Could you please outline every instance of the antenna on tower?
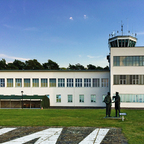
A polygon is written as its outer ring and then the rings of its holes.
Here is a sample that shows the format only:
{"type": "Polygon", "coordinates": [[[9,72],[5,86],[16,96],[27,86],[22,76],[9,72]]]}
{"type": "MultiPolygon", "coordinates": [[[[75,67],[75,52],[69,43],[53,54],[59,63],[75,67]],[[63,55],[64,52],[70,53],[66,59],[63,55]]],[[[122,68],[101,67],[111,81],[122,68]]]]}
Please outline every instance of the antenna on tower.
{"type": "Polygon", "coordinates": [[[121,26],[122,36],[123,34],[123,27],[124,23],[123,25],[121,20],[121,26]]]}

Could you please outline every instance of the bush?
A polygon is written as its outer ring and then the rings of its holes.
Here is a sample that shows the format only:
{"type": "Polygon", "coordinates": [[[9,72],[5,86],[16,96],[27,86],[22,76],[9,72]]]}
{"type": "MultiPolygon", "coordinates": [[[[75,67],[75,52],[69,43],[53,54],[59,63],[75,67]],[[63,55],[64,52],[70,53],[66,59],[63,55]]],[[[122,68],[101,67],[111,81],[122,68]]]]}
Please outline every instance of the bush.
{"type": "Polygon", "coordinates": [[[41,102],[41,108],[42,106],[45,110],[45,108],[49,108],[50,106],[50,101],[48,97],[46,96],[44,96],[41,102]]]}

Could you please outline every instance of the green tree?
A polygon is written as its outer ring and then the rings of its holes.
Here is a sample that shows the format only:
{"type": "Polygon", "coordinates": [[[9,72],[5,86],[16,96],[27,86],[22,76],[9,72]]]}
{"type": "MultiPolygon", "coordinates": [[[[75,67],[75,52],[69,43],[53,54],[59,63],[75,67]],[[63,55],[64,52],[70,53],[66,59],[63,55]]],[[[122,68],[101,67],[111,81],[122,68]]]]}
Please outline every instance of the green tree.
{"type": "Polygon", "coordinates": [[[12,63],[8,63],[7,65],[7,69],[10,70],[18,70],[19,68],[12,63]]]}
{"type": "Polygon", "coordinates": [[[49,108],[50,106],[50,101],[48,97],[46,96],[45,95],[42,99],[41,103],[41,107],[45,108],[49,108]]]}
{"type": "Polygon", "coordinates": [[[25,69],[28,70],[42,70],[43,68],[43,66],[35,59],[31,60],[29,60],[25,62],[25,69]]]}
{"type": "Polygon", "coordinates": [[[69,64],[69,67],[66,69],[75,70],[85,70],[84,66],[78,63],[79,64],[73,65],[69,64]]]}
{"type": "Polygon", "coordinates": [[[96,70],[96,66],[95,66],[91,64],[90,64],[88,65],[87,66],[88,70],[96,70]]]}
{"type": "Polygon", "coordinates": [[[68,68],[66,69],[72,70],[76,70],[76,66],[74,65],[69,64],[68,68]]]}
{"type": "Polygon", "coordinates": [[[19,70],[23,70],[25,67],[25,63],[20,61],[21,60],[16,60],[13,62],[14,66],[18,67],[19,70]]]}
{"type": "Polygon", "coordinates": [[[84,66],[78,63],[77,65],[76,63],[76,68],[79,70],[85,70],[84,66]]]}
{"type": "Polygon", "coordinates": [[[51,60],[48,60],[48,62],[43,64],[43,68],[49,70],[59,70],[60,69],[58,64],[55,62],[51,60]]]}
{"type": "Polygon", "coordinates": [[[0,70],[6,70],[7,68],[6,60],[4,59],[3,58],[0,62],[0,70]]]}
{"type": "Polygon", "coordinates": [[[103,68],[106,70],[109,70],[109,67],[107,66],[103,68]]]}
{"type": "Polygon", "coordinates": [[[67,68],[63,67],[61,67],[60,70],[67,70],[67,68]]]}
{"type": "Polygon", "coordinates": [[[97,66],[96,69],[99,70],[103,70],[103,68],[99,66],[97,66]]]}

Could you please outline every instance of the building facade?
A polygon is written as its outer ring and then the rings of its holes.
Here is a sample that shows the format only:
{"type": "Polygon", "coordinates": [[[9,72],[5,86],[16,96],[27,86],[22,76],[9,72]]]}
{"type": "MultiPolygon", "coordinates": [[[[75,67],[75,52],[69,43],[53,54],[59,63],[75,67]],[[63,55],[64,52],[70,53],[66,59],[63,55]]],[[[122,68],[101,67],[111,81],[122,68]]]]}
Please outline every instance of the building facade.
{"type": "MultiPolygon", "coordinates": [[[[7,105],[12,105],[12,102],[16,100],[17,97],[21,95],[21,90],[23,93],[23,107],[25,107],[24,105],[29,103],[28,107],[32,107],[29,102],[37,101],[35,100],[37,99],[32,99],[32,96],[43,96],[45,95],[49,97],[50,101],[50,106],[53,107],[104,107],[105,105],[103,102],[103,98],[107,93],[109,90],[109,71],[103,70],[105,71],[87,71],[89,70],[83,71],[43,71],[37,70],[39,71],[35,71],[31,70],[33,71],[1,71],[0,74],[0,79],[1,85],[0,90],[1,99],[1,107],[4,107],[4,103],[2,106],[2,102],[6,101],[5,96],[9,96],[11,103],[7,102],[7,105]]],[[[20,107],[22,103],[19,103],[18,107],[20,107]]],[[[21,100],[18,101],[22,101],[22,98],[21,100]]],[[[40,104],[39,106],[36,107],[40,107],[40,104]]]]}
{"type": "Polygon", "coordinates": [[[110,87],[111,95],[115,95],[115,92],[119,92],[121,99],[121,107],[130,108],[144,108],[144,47],[135,47],[136,41],[138,40],[134,37],[130,36],[116,36],[114,37],[109,39],[110,51],[110,87]]]}

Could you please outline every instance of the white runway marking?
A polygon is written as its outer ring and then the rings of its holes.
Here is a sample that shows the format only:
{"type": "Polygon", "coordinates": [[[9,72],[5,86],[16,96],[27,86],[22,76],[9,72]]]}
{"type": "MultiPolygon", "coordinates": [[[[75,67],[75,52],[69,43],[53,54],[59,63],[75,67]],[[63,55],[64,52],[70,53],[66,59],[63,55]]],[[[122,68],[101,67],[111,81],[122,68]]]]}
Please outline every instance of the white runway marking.
{"type": "Polygon", "coordinates": [[[0,130],[0,135],[4,134],[17,128],[3,128],[1,129],[0,130]]]}
{"type": "Polygon", "coordinates": [[[79,143],[80,144],[100,144],[103,139],[106,135],[109,130],[110,129],[95,129],[94,131],[87,136],[84,140],[79,143]]]}
{"type": "Polygon", "coordinates": [[[61,134],[62,128],[51,128],[38,132],[34,133],[27,136],[22,137],[17,139],[12,140],[8,142],[4,142],[3,144],[22,144],[32,140],[36,138],[40,138],[34,143],[37,144],[54,144],[56,143],[59,136],[61,134]]]}

